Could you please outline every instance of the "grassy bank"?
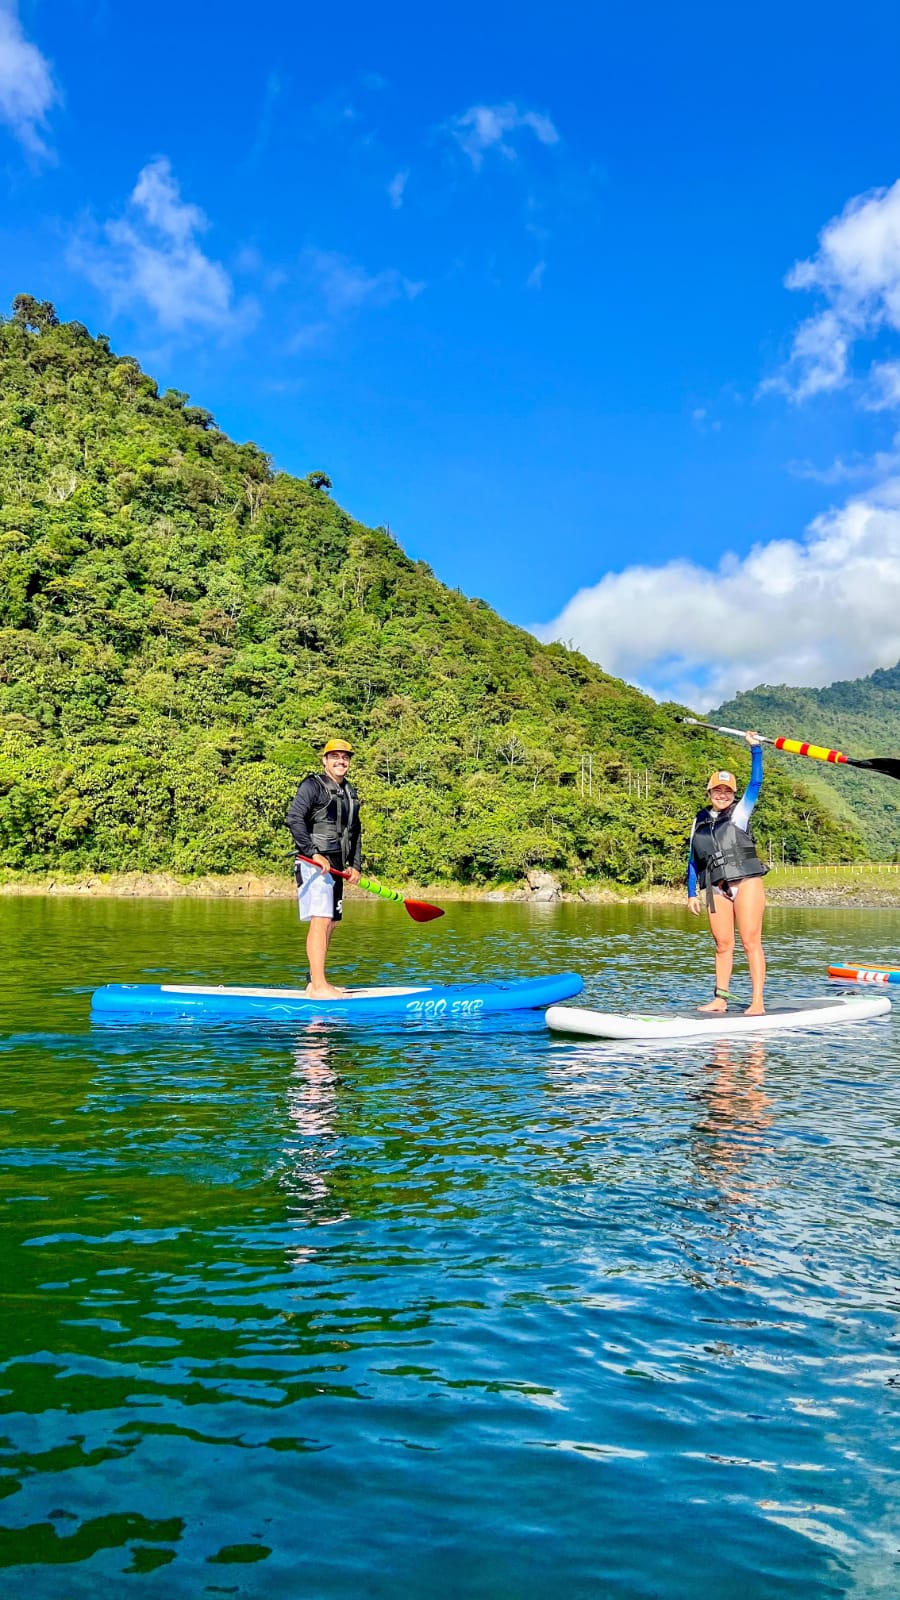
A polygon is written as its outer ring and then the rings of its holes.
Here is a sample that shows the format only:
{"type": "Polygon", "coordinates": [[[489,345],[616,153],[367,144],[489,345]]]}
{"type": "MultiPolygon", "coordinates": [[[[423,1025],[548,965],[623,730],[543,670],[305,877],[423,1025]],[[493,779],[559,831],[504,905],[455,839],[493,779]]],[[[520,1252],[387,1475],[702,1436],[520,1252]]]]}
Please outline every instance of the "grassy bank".
{"type": "Polygon", "coordinates": [[[771,903],[782,905],[900,907],[900,864],[863,863],[854,865],[826,866],[773,867],[765,880],[771,903]]]}

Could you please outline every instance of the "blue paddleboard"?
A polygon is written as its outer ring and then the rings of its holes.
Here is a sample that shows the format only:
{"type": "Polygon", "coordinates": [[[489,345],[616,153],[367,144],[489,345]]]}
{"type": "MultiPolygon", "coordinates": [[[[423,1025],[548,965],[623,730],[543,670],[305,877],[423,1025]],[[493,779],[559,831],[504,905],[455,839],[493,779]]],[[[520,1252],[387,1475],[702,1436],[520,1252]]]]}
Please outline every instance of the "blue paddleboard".
{"type": "Polygon", "coordinates": [[[301,1022],[310,1020],[369,1021],[389,1018],[440,1023],[510,1011],[545,1007],[581,993],[584,981],[576,973],[566,972],[542,977],[455,985],[413,985],[349,990],[345,996],[332,1000],[312,999],[303,990],[254,987],[239,988],[197,984],[109,984],[94,991],[91,1012],[93,1020],[124,1022],[205,1022],[246,1021],[301,1022]]]}

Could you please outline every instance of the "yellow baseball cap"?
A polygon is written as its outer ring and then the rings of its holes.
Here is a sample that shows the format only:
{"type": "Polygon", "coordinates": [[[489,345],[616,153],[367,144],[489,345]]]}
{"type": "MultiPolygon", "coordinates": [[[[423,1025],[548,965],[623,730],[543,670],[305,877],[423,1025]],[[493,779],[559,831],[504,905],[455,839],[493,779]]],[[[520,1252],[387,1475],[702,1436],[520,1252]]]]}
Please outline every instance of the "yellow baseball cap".
{"type": "Polygon", "coordinates": [[[712,772],[706,787],[708,793],[717,786],[726,786],[736,793],[737,787],[737,782],[733,773],[726,770],[712,772]]]}
{"type": "Polygon", "coordinates": [[[352,756],[353,752],[351,745],[345,741],[340,739],[330,739],[325,743],[322,754],[341,752],[352,756]]]}

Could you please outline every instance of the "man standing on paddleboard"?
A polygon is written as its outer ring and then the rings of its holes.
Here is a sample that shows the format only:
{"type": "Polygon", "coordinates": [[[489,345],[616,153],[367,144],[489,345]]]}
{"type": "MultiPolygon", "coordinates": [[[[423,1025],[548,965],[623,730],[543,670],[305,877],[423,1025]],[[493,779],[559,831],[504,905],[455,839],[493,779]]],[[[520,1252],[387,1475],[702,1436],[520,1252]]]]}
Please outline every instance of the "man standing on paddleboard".
{"type": "Polygon", "coordinates": [[[757,856],[749,820],[764,780],[760,735],[750,731],[744,736],[752,749],[751,779],[739,802],[736,798],[737,781],[730,771],[713,772],[706,787],[710,803],[696,817],[690,838],[688,872],[688,902],[691,913],[700,914],[699,890],[704,889],[710,927],[715,946],[715,984],[713,1000],[697,1009],[706,1012],[727,1012],[737,927],[747,958],[753,991],[747,1015],[758,1015],[764,1012],[765,957],[762,944],[762,928],[765,905],[763,877],[768,870],[757,856]]]}
{"type": "Polygon", "coordinates": [[[358,793],[347,777],[353,751],[347,741],[330,738],[322,751],[322,774],[308,774],[300,783],[286,819],[299,854],[314,863],[297,862],[298,903],[300,920],[309,923],[306,946],[310,975],[306,993],[315,998],[338,998],[345,992],[327,982],[325,964],[332,935],[342,916],[343,883],[359,883],[361,862],[361,837],[358,793]],[[332,875],[330,867],[346,873],[346,878],[332,875]]]}

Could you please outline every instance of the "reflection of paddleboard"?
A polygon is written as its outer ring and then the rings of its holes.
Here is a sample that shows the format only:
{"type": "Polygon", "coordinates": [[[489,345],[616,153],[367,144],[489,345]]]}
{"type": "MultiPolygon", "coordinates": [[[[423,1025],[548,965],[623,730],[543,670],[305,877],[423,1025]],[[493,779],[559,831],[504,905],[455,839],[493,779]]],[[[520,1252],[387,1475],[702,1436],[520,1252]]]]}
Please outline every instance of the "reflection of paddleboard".
{"type": "Polygon", "coordinates": [[[900,984],[900,970],[894,969],[865,968],[852,966],[843,967],[839,966],[828,967],[828,977],[833,980],[863,984],[900,984]]]}
{"type": "Polygon", "coordinates": [[[867,1020],[888,1013],[892,1007],[886,995],[829,997],[787,1002],[773,1002],[764,1015],[748,1016],[738,1010],[721,1013],[680,1012],[648,1014],[602,1012],[580,1007],[554,1005],[546,1012],[548,1027],[558,1032],[609,1039],[657,1040],[661,1042],[714,1037],[728,1037],[772,1032],[790,1029],[817,1029],[867,1020]]]}
{"type": "Polygon", "coordinates": [[[123,1022],[192,1021],[296,1021],[315,1020],[364,1021],[390,1018],[442,1022],[514,1010],[540,1008],[580,993],[584,983],[576,973],[567,972],[543,977],[445,986],[423,985],[352,990],[337,1000],[310,999],[303,989],[231,988],[197,984],[142,985],[114,984],[97,989],[92,996],[92,1017],[96,1020],[123,1022]]]}

